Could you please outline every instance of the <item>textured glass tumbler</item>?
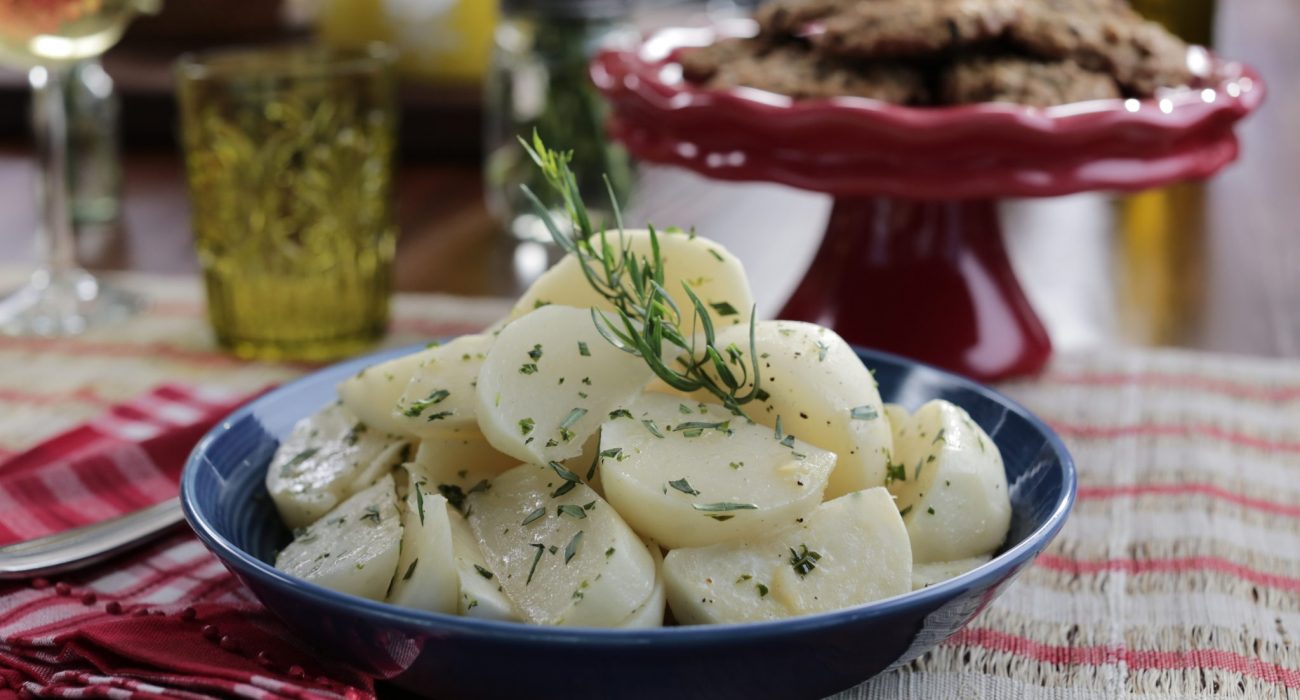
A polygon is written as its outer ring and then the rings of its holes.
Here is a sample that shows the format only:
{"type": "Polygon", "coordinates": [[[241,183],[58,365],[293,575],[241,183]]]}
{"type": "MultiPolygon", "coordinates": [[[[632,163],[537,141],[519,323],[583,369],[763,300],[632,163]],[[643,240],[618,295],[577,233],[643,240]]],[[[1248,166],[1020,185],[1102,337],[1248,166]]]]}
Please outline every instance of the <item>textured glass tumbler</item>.
{"type": "Polygon", "coordinates": [[[195,244],[206,287],[210,319],[220,344],[243,358],[320,361],[356,354],[382,335],[387,323],[395,238],[392,183],[396,112],[393,54],[378,46],[362,51],[341,51],[304,47],[225,52],[183,57],[178,64],[178,90],[187,177],[192,201],[195,244]]]}

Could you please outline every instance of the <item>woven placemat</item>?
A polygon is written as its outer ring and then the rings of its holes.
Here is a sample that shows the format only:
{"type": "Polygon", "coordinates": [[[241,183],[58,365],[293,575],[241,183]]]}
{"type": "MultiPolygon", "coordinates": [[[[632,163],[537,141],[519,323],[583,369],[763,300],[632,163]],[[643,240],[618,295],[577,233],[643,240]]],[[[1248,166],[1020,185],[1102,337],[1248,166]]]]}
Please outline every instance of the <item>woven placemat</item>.
{"type": "MultiPolygon", "coordinates": [[[[1080,492],[1076,510],[1050,549],[960,634],[911,664],[844,694],[841,698],[1015,698],[1054,699],[1149,698],[1300,698],[1300,375],[1300,363],[1166,351],[1093,351],[1056,357],[1043,376],[999,387],[1046,419],[1067,440],[1080,468],[1080,492]]],[[[14,452],[165,382],[213,383],[247,391],[302,374],[307,367],[237,362],[216,349],[204,318],[200,288],[194,279],[126,276],[117,279],[153,301],[144,313],[122,324],[72,340],[0,339],[0,452],[14,452]]],[[[433,295],[397,296],[388,347],[478,329],[503,315],[509,303],[433,295]]]]}

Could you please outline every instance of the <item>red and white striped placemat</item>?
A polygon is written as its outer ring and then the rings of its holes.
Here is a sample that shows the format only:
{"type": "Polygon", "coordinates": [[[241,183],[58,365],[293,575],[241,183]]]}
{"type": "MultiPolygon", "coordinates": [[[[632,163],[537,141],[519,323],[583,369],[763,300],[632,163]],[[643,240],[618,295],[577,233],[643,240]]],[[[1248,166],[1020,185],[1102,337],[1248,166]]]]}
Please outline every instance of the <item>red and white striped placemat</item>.
{"type": "MultiPolygon", "coordinates": [[[[1093,351],[1057,357],[1043,377],[1001,386],[1053,425],[1070,445],[1080,468],[1080,498],[1074,514],[1048,552],[962,633],[914,663],[844,694],[842,698],[1024,698],[1061,700],[1119,698],[1300,698],[1300,363],[1163,351],[1093,351]]],[[[17,452],[103,412],[106,407],[169,383],[221,386],[242,393],[295,376],[310,368],[236,362],[213,348],[196,282],[188,279],[129,277],[124,281],[155,301],[147,312],[120,326],[70,341],[0,339],[0,454],[17,452]]],[[[479,328],[504,314],[506,302],[431,296],[398,296],[389,346],[479,328]]]]}

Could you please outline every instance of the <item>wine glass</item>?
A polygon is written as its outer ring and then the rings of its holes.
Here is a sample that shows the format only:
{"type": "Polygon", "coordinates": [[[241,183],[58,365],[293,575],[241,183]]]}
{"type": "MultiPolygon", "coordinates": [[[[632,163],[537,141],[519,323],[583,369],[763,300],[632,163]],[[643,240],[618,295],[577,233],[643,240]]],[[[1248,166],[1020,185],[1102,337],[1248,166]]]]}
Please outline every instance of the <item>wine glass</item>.
{"type": "Polygon", "coordinates": [[[0,0],[0,62],[28,68],[35,106],[34,126],[40,171],[38,190],[42,263],[24,286],[0,300],[0,331],[7,334],[55,336],[79,334],[87,328],[128,316],[139,304],[135,295],[106,286],[77,265],[67,173],[67,118],[64,86],[69,68],[75,61],[99,55],[118,41],[135,12],[155,12],[161,0],[0,0]]]}

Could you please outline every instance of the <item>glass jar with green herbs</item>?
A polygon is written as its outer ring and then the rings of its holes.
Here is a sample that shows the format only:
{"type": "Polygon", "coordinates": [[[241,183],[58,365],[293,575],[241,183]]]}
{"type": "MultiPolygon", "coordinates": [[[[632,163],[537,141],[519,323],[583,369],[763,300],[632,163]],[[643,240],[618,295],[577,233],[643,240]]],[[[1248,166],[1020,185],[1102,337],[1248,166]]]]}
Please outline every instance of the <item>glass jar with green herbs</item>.
{"type": "MultiPolygon", "coordinates": [[[[615,194],[624,204],[632,186],[634,168],[624,148],[606,138],[604,129],[605,105],[589,78],[588,61],[601,47],[627,41],[635,35],[630,25],[633,5],[654,4],[629,0],[501,0],[501,17],[496,31],[487,87],[485,145],[485,184],[490,211],[509,232],[521,240],[550,241],[548,234],[520,189],[525,184],[563,217],[562,208],[516,139],[538,132],[547,142],[574,152],[573,168],[585,201],[607,203],[606,175],[615,194]]],[[[597,221],[609,221],[609,209],[592,212],[597,221]]]]}

